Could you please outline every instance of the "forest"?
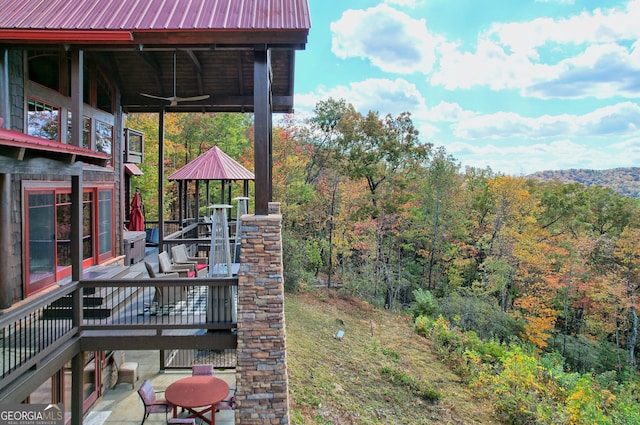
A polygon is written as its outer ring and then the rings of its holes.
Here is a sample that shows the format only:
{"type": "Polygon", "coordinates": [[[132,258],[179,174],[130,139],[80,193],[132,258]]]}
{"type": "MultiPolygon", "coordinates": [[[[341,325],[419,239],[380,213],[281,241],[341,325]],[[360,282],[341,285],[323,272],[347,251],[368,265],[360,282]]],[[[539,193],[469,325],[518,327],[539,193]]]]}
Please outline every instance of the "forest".
{"type": "MultiPolygon", "coordinates": [[[[286,290],[300,291],[317,285],[336,289],[380,307],[412,316],[417,338],[429,337],[440,355],[478,394],[490,398],[509,424],[640,424],[639,336],[637,302],[640,280],[640,200],[617,193],[609,188],[504,175],[488,169],[463,168],[443,149],[421,139],[409,113],[383,116],[373,110],[363,115],[345,100],[330,99],[317,103],[311,117],[302,122],[294,116],[283,117],[273,129],[273,199],[281,203],[286,290]]],[[[166,175],[215,145],[251,170],[253,162],[251,115],[234,114],[168,115],[165,121],[166,175]]],[[[133,183],[142,189],[147,220],[159,213],[153,198],[157,185],[157,117],[153,115],[129,115],[126,126],[145,132],[144,176],[133,183]]],[[[168,181],[165,218],[175,218],[176,187],[168,181]]]]}

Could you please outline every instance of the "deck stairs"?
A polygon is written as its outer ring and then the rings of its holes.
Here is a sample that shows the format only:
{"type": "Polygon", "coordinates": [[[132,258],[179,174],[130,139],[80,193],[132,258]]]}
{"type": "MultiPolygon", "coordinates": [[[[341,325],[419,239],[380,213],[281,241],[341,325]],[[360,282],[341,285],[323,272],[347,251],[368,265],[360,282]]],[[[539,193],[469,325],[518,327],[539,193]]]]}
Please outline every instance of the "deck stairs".
{"type": "MultiPolygon", "coordinates": [[[[83,317],[86,319],[102,319],[107,318],[115,314],[121,309],[125,307],[129,300],[135,296],[139,289],[134,287],[132,288],[89,288],[84,290],[82,303],[83,305],[83,317]],[[112,300],[118,300],[117,305],[112,300]]],[[[127,266],[111,265],[113,266],[95,267],[90,271],[85,273],[85,279],[138,279],[143,277],[144,273],[133,270],[127,266]]],[[[72,316],[73,304],[71,296],[67,296],[58,300],[43,310],[43,319],[70,319],[72,316]]]]}

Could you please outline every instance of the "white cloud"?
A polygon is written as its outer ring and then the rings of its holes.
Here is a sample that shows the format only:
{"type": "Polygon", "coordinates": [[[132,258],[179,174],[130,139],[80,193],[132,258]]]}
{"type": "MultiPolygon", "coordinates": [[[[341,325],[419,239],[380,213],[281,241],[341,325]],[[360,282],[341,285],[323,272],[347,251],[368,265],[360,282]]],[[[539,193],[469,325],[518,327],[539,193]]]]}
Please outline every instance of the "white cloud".
{"type": "Polygon", "coordinates": [[[630,98],[640,97],[640,11],[640,0],[631,0],[624,9],[597,9],[567,18],[538,18],[531,21],[493,24],[490,29],[480,35],[474,50],[469,51],[454,43],[440,43],[438,51],[440,55],[439,68],[431,77],[431,83],[450,89],[470,89],[476,86],[486,86],[493,90],[520,89],[523,96],[569,98],[587,97],[608,98],[618,96],[630,98]]]}
{"type": "Polygon", "coordinates": [[[485,85],[494,90],[522,88],[536,83],[550,80],[557,77],[557,71],[552,66],[534,63],[524,54],[508,54],[505,49],[494,41],[487,39],[480,39],[475,52],[462,52],[459,45],[451,43],[443,43],[439,51],[441,55],[439,70],[434,73],[431,79],[432,84],[441,85],[450,90],[457,89],[467,89],[480,85],[485,85]]]}
{"type": "Polygon", "coordinates": [[[459,142],[452,143],[445,145],[446,150],[450,153],[464,165],[479,168],[490,167],[493,171],[514,175],[525,175],[544,170],[555,170],[575,168],[602,169],[637,165],[638,153],[634,158],[624,158],[624,150],[604,145],[592,147],[585,144],[577,143],[569,139],[559,141],[512,146],[501,146],[459,142]]]}
{"type": "Polygon", "coordinates": [[[332,52],[341,59],[358,58],[367,60],[383,71],[400,74],[409,74],[417,72],[430,73],[436,60],[435,53],[435,47],[439,41],[428,31],[425,19],[414,19],[408,15],[398,11],[385,4],[381,4],[375,7],[364,10],[346,10],[339,20],[331,24],[331,30],[333,35],[332,44],[332,52]]]}
{"type": "Polygon", "coordinates": [[[422,6],[426,4],[427,0],[384,0],[384,3],[392,5],[401,6],[399,7],[417,8],[422,6]]]}
{"type": "Polygon", "coordinates": [[[493,24],[486,34],[482,35],[483,38],[496,38],[500,44],[507,47],[513,51],[527,54],[536,58],[536,49],[547,44],[572,45],[580,45],[596,43],[608,43],[626,40],[637,40],[640,36],[640,0],[630,0],[625,9],[615,8],[605,10],[599,9],[566,18],[555,19],[547,18],[539,18],[524,22],[504,23],[493,24]]]}
{"type": "Polygon", "coordinates": [[[640,97],[640,42],[636,42],[630,49],[613,43],[589,46],[582,54],[562,61],[557,65],[558,73],[557,77],[531,86],[525,89],[523,94],[535,97],[546,98],[582,98],[586,97],[605,98],[616,96],[631,98],[640,97]]]}
{"type": "Polygon", "coordinates": [[[425,117],[431,121],[450,122],[454,122],[471,117],[478,114],[471,111],[464,110],[459,104],[443,101],[440,102],[440,103],[430,109],[425,117]]]}
{"type": "Polygon", "coordinates": [[[394,80],[386,79],[376,79],[373,78],[351,83],[347,86],[340,85],[329,89],[321,88],[315,93],[296,95],[296,110],[313,110],[317,102],[328,98],[343,99],[352,104],[360,113],[364,114],[370,111],[376,111],[383,115],[389,114],[396,116],[403,112],[409,111],[415,116],[425,116],[427,108],[423,97],[414,84],[400,78],[394,80]]]}
{"type": "Polygon", "coordinates": [[[491,114],[474,114],[452,125],[456,137],[470,140],[485,139],[530,138],[535,139],[580,136],[593,136],[630,135],[636,133],[640,130],[640,106],[631,102],[624,102],[613,105],[602,107],[590,113],[582,115],[563,114],[557,115],[545,115],[533,118],[524,116],[511,112],[499,112],[491,114]]]}

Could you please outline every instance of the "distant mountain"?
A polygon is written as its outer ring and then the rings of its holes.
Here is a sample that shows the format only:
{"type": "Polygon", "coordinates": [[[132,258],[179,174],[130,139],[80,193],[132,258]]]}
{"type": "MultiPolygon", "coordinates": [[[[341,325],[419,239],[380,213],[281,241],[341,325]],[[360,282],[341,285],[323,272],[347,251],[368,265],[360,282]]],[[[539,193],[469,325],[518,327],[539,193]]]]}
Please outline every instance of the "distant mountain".
{"type": "Polygon", "coordinates": [[[619,168],[604,170],[576,169],[553,171],[543,171],[532,174],[526,177],[547,181],[559,181],[569,183],[580,183],[588,187],[593,186],[599,186],[608,187],[625,196],[636,198],[640,198],[640,167],[630,167],[626,168],[619,168]]]}

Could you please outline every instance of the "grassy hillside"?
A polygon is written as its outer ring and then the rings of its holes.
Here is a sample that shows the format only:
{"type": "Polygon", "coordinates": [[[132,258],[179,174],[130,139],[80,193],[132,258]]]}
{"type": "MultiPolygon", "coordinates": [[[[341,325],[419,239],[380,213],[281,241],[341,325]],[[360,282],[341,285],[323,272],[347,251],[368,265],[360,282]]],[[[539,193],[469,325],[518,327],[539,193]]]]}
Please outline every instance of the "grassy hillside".
{"type": "Polygon", "coordinates": [[[313,293],[287,294],[285,304],[291,409],[291,419],[294,424],[487,424],[499,424],[488,401],[476,398],[453,372],[440,362],[432,352],[429,341],[414,334],[408,318],[375,309],[362,301],[342,296],[334,292],[321,290],[313,293]],[[346,332],[341,341],[333,337],[340,328],[346,332]]]}

